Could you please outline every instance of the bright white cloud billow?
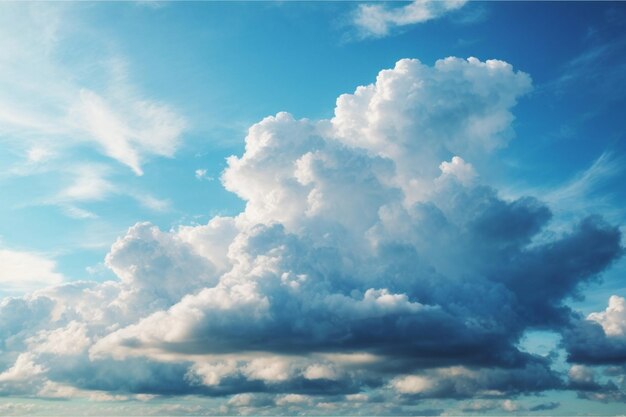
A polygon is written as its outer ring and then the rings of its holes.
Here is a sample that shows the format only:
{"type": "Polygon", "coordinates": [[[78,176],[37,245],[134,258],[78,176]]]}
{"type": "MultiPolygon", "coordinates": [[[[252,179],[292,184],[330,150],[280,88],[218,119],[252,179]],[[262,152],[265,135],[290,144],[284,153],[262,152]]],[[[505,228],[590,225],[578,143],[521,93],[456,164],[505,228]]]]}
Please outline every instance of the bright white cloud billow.
{"type": "Polygon", "coordinates": [[[607,309],[604,312],[592,313],[586,318],[600,324],[607,336],[622,336],[626,334],[626,300],[625,298],[614,295],[609,298],[607,309]]]}
{"type": "MultiPolygon", "coordinates": [[[[502,61],[447,58],[428,66],[416,60],[401,60],[391,69],[381,71],[374,82],[339,97],[331,120],[299,120],[284,112],[264,119],[249,128],[243,155],[230,157],[221,178],[225,187],[246,201],[245,211],[234,217],[215,217],[206,224],[163,231],[147,223],[138,223],[114,243],[105,263],[119,279],[102,283],[80,282],[49,288],[0,303],[0,333],[6,368],[1,392],[43,393],[50,384],[112,394],[229,396],[222,413],[251,412],[270,405],[294,413],[298,407],[315,405],[331,411],[342,405],[328,399],[362,402],[385,398],[389,404],[431,398],[487,398],[536,393],[566,386],[548,358],[521,351],[517,344],[527,330],[539,328],[567,333],[579,323],[562,301],[576,293],[577,286],[592,279],[621,254],[620,232],[596,216],[569,225],[569,231],[539,244],[533,240],[550,222],[551,210],[532,196],[507,201],[481,182],[474,162],[488,159],[512,138],[512,110],[518,99],[531,89],[530,77],[502,61]],[[28,385],[13,378],[31,372],[28,385]]],[[[574,336],[566,335],[569,352],[575,354],[574,336]]]]}

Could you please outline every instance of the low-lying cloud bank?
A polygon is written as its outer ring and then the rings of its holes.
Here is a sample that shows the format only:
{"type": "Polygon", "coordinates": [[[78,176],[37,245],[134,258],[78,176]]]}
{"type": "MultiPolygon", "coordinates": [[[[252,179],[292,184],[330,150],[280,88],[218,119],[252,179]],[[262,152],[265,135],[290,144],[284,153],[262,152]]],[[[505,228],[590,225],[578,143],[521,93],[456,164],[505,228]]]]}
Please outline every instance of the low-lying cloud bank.
{"type": "MultiPolygon", "coordinates": [[[[104,283],[77,282],[40,290],[19,298],[7,298],[0,303],[0,394],[48,397],[88,396],[88,392],[133,399],[148,395],[232,395],[219,412],[231,413],[246,407],[304,407],[322,399],[332,414],[340,404],[409,404],[424,398],[476,398],[488,401],[556,389],[574,389],[591,398],[624,400],[623,390],[612,381],[594,379],[590,365],[611,365],[615,375],[623,375],[626,352],[624,298],[612,297],[607,311],[581,318],[563,303],[583,284],[594,279],[622,254],[619,229],[597,217],[583,218],[566,233],[543,233],[550,225],[551,209],[533,197],[504,201],[493,188],[482,184],[475,166],[483,165],[513,137],[511,108],[531,89],[531,78],[502,61],[446,58],[429,67],[416,60],[400,60],[393,69],[381,71],[374,83],[339,97],[331,120],[296,120],[285,112],[266,118],[249,128],[244,155],[231,157],[221,179],[225,187],[246,201],[245,211],[236,217],[216,217],[204,226],[186,226],[166,233],[147,223],[136,224],[112,246],[105,263],[120,279],[104,283]],[[538,329],[561,333],[570,361],[579,364],[566,376],[556,371],[549,357],[534,355],[517,347],[525,332],[538,329]]],[[[538,404],[537,411],[558,407],[558,403],[538,404]]]]}

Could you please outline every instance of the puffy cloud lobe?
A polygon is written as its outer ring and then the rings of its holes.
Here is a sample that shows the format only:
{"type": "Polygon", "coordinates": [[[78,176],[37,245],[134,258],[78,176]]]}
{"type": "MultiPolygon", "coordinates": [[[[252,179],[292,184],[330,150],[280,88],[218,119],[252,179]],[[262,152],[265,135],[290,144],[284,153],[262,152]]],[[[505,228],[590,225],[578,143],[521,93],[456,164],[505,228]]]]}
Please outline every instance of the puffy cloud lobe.
{"type": "Polygon", "coordinates": [[[473,181],[476,176],[475,171],[471,164],[466,163],[463,159],[455,155],[450,162],[445,161],[441,163],[439,167],[442,173],[442,176],[448,175],[453,176],[464,185],[469,185],[473,181]]]}
{"type": "Polygon", "coordinates": [[[196,291],[206,286],[210,286],[216,282],[215,269],[211,262],[202,257],[197,255],[189,245],[172,235],[160,231],[155,227],[145,223],[132,226],[126,235],[113,244],[110,252],[106,258],[106,264],[120,279],[125,286],[124,291],[125,300],[119,303],[123,309],[133,302],[151,302],[160,303],[159,308],[165,308],[175,303],[185,295],[196,291]]]}
{"type": "Polygon", "coordinates": [[[608,337],[615,337],[624,336],[626,332],[626,300],[622,297],[614,295],[609,298],[608,307],[604,312],[590,314],[587,318],[600,324],[608,337]]]}
{"type": "Polygon", "coordinates": [[[39,332],[33,337],[27,339],[27,343],[31,346],[31,350],[38,352],[43,352],[52,353],[58,355],[70,355],[79,353],[85,350],[91,343],[90,339],[87,334],[87,328],[86,324],[72,321],[65,327],[52,330],[43,330],[39,332]]]}
{"type": "MultiPolygon", "coordinates": [[[[376,83],[339,98],[333,120],[296,120],[286,112],[264,119],[249,129],[244,155],[230,158],[221,179],[226,187],[246,201],[245,211],[236,217],[215,217],[208,224],[164,232],[148,224],[137,224],[115,243],[105,261],[120,281],[103,283],[77,283],[40,291],[28,298],[4,301],[0,307],[30,320],[25,326],[7,321],[2,329],[3,343],[14,353],[5,359],[5,372],[13,368],[23,353],[41,370],[37,389],[43,389],[46,380],[82,389],[116,393],[225,395],[256,392],[282,395],[272,404],[289,407],[307,403],[309,395],[355,395],[367,388],[408,398],[461,398],[530,393],[564,386],[546,359],[520,351],[516,345],[526,330],[536,328],[562,330],[574,315],[563,303],[583,283],[591,280],[621,254],[619,230],[594,217],[585,219],[550,241],[534,241],[551,219],[550,209],[531,196],[506,202],[489,186],[479,185],[472,163],[509,140],[512,105],[530,86],[530,78],[504,62],[449,58],[429,67],[414,60],[401,60],[394,69],[381,71],[376,83]]],[[[251,407],[259,397],[242,394],[225,407],[251,407]]]]}
{"type": "Polygon", "coordinates": [[[357,88],[354,94],[345,94],[339,97],[332,122],[336,135],[345,145],[366,149],[369,153],[393,160],[396,171],[393,183],[402,188],[408,201],[413,202],[423,198],[430,187],[429,180],[440,174],[439,165],[453,155],[476,161],[482,159],[485,153],[505,145],[513,133],[510,126],[513,117],[509,109],[516,103],[517,98],[529,91],[531,84],[530,77],[525,73],[513,71],[512,67],[503,61],[493,60],[482,62],[475,58],[464,60],[452,57],[437,61],[432,68],[415,60],[399,60],[394,69],[380,71],[375,84],[357,88]]]}

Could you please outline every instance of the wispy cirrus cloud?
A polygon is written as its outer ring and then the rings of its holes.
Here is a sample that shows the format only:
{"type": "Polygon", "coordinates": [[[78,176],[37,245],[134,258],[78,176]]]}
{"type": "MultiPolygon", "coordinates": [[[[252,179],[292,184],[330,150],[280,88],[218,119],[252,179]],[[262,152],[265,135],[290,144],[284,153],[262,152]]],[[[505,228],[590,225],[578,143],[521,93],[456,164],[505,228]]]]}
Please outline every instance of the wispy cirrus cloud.
{"type": "Polygon", "coordinates": [[[574,219],[586,215],[595,214],[601,214],[612,222],[622,223],[626,220],[623,211],[619,209],[621,202],[626,199],[626,195],[617,184],[621,182],[625,172],[624,158],[610,151],[605,151],[599,156],[586,168],[573,175],[561,183],[537,187],[522,187],[518,189],[509,189],[505,192],[512,196],[519,196],[525,194],[531,194],[539,196],[550,205],[555,214],[555,223],[564,226],[574,219]]]}
{"type": "Polygon", "coordinates": [[[388,35],[396,28],[421,23],[438,18],[450,12],[458,9],[464,6],[467,0],[415,0],[407,5],[393,7],[388,3],[371,3],[359,5],[353,17],[353,23],[360,32],[362,37],[383,37],[388,35]]]}
{"type": "Polygon", "coordinates": [[[165,212],[171,209],[171,202],[167,199],[162,199],[134,187],[122,186],[118,185],[113,177],[114,170],[108,165],[92,163],[72,166],[68,170],[70,182],[55,195],[44,201],[48,204],[56,205],[67,211],[68,215],[77,218],[90,218],[96,215],[74,205],[77,204],[102,201],[113,196],[121,196],[131,198],[143,207],[156,212],[165,212]]]}
{"type": "Polygon", "coordinates": [[[86,145],[92,146],[102,154],[130,168],[137,175],[142,175],[142,164],[151,156],[171,157],[179,146],[186,124],[186,120],[168,105],[143,96],[131,83],[126,61],[92,33],[73,24],[75,16],[63,5],[5,4],[0,19],[0,61],[2,65],[0,71],[0,131],[4,142],[17,149],[25,148],[28,163],[42,162],[53,156],[62,157],[65,149],[86,145]],[[88,55],[75,61],[62,58],[77,36],[88,38],[92,48],[100,49],[103,53],[96,57],[88,55]],[[91,78],[94,74],[101,79],[97,89],[91,78]]]}

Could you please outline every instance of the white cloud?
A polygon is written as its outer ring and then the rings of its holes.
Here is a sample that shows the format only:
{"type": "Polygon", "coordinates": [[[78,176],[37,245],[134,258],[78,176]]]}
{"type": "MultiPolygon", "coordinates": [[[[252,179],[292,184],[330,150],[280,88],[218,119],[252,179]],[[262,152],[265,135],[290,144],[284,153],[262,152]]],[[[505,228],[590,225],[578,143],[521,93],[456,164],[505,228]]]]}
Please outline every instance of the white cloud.
{"type": "Polygon", "coordinates": [[[31,290],[41,287],[55,285],[61,283],[64,279],[63,275],[55,271],[56,267],[56,263],[52,260],[34,253],[4,249],[0,249],[0,283],[5,291],[24,291],[31,290]]]}
{"type": "Polygon", "coordinates": [[[288,380],[292,376],[293,372],[290,361],[276,357],[273,358],[262,358],[254,359],[248,363],[244,370],[245,375],[251,379],[256,379],[274,383],[288,380]]]}
{"type": "Polygon", "coordinates": [[[476,176],[476,173],[474,169],[471,164],[467,163],[461,158],[455,155],[450,162],[444,161],[440,164],[439,168],[440,168],[443,176],[451,176],[455,178],[463,184],[468,185],[472,183],[476,176]]]}
{"type": "Polygon", "coordinates": [[[197,254],[207,259],[219,269],[222,273],[231,268],[231,261],[228,256],[229,247],[239,232],[234,218],[217,216],[209,221],[206,225],[194,226],[184,226],[180,227],[177,237],[188,244],[197,254]]]}
{"type": "Polygon", "coordinates": [[[79,93],[79,101],[76,107],[70,110],[72,119],[78,129],[84,129],[101,147],[105,154],[128,166],[138,175],[142,175],[141,163],[142,155],[154,154],[164,156],[172,156],[177,148],[180,136],[185,126],[184,120],[162,104],[144,101],[138,101],[132,98],[116,103],[109,103],[96,93],[82,89],[79,93]],[[115,110],[111,105],[115,104],[115,110]]]}
{"type": "Polygon", "coordinates": [[[337,378],[337,372],[331,365],[319,364],[313,364],[306,368],[303,374],[304,377],[311,380],[322,379],[333,380],[337,378]]]}
{"type": "Polygon", "coordinates": [[[422,393],[429,390],[433,388],[433,382],[429,379],[421,376],[409,375],[410,376],[401,377],[394,379],[391,384],[396,391],[403,394],[417,394],[422,393]]]}
{"type": "Polygon", "coordinates": [[[450,12],[460,8],[466,3],[466,0],[414,0],[410,4],[399,7],[390,7],[386,4],[365,4],[359,5],[353,21],[356,27],[361,31],[361,35],[365,37],[381,37],[386,36],[395,28],[424,22],[438,18],[450,12]]]}
{"type": "Polygon", "coordinates": [[[56,154],[51,150],[44,146],[35,145],[29,149],[28,148],[27,154],[27,158],[28,162],[36,164],[37,163],[41,163],[51,158],[56,154]]]}
{"type": "Polygon", "coordinates": [[[519,410],[519,407],[516,403],[509,399],[502,401],[502,409],[508,412],[514,412],[519,410]]]}
{"type": "Polygon", "coordinates": [[[393,69],[380,71],[375,84],[357,88],[354,94],[344,94],[338,98],[332,125],[335,133],[343,143],[393,161],[396,168],[395,178],[388,179],[403,190],[409,204],[423,198],[427,190],[431,188],[430,180],[440,174],[440,164],[454,155],[469,163],[487,158],[490,152],[505,146],[513,135],[511,124],[514,118],[510,111],[519,97],[530,90],[531,82],[527,74],[515,71],[507,62],[495,60],[481,61],[475,58],[462,59],[450,57],[436,62],[432,68],[416,60],[399,60],[393,69]],[[454,83],[455,89],[445,88],[454,83]]]}
{"type": "Polygon", "coordinates": [[[596,383],[595,376],[595,372],[593,369],[583,365],[572,365],[568,372],[568,377],[573,381],[580,384],[592,385],[596,383]]]}
{"type": "Polygon", "coordinates": [[[98,165],[83,165],[72,168],[73,183],[61,191],[57,198],[60,201],[95,201],[104,199],[106,196],[117,192],[117,188],[106,177],[108,173],[108,169],[104,166],[98,165]]]}
{"type": "MultiPolygon", "coordinates": [[[[250,126],[243,155],[230,157],[222,178],[224,185],[246,201],[245,211],[234,217],[215,217],[206,224],[163,231],[147,223],[137,223],[113,244],[105,263],[119,279],[113,281],[71,283],[0,303],[0,329],[13,358],[25,353],[47,372],[36,380],[39,391],[47,378],[85,390],[85,375],[89,375],[89,389],[123,395],[141,388],[145,394],[239,394],[223,405],[252,411],[267,406],[271,393],[286,409],[309,403],[304,395],[315,391],[339,398],[370,388],[373,395],[450,398],[535,393],[563,385],[545,359],[520,351],[515,343],[529,328],[562,324],[563,302],[578,284],[604,269],[620,251],[613,228],[591,220],[544,245],[527,246],[550,218],[549,209],[533,198],[502,200],[495,191],[481,183],[471,164],[486,159],[512,137],[512,109],[518,98],[530,89],[530,78],[503,61],[448,58],[427,66],[415,60],[400,60],[393,69],[381,71],[374,83],[339,97],[332,120],[298,120],[283,112],[250,126]],[[259,395],[240,394],[259,390],[259,395]]],[[[318,406],[339,409],[338,405],[320,399],[318,406]]]]}
{"type": "Polygon", "coordinates": [[[71,166],[66,170],[71,182],[47,202],[59,206],[68,216],[76,218],[97,218],[96,214],[75,205],[75,203],[102,201],[112,196],[124,196],[136,201],[139,205],[155,212],[166,212],[171,210],[172,202],[167,199],[161,199],[147,193],[128,187],[119,186],[112,178],[112,170],[110,166],[93,163],[71,166]]]}
{"type": "Polygon", "coordinates": [[[288,395],[279,396],[275,401],[277,406],[282,406],[286,405],[295,404],[310,403],[312,399],[308,396],[299,394],[286,394],[288,395]]]}
{"type": "MultiPolygon", "coordinates": [[[[126,235],[120,238],[113,244],[105,262],[108,267],[115,273],[128,288],[128,296],[137,297],[148,296],[154,303],[158,298],[166,305],[179,301],[183,296],[216,282],[215,272],[211,262],[195,254],[190,246],[168,233],[164,233],[147,223],[134,225],[126,235]]],[[[132,298],[124,302],[129,302],[132,298]]]]}
{"type": "Polygon", "coordinates": [[[352,402],[368,402],[369,400],[369,396],[365,394],[361,393],[357,393],[359,394],[352,394],[346,395],[346,400],[352,402]]]}
{"type": "Polygon", "coordinates": [[[172,203],[169,199],[160,199],[149,194],[141,193],[136,193],[130,192],[129,195],[134,199],[139,202],[142,206],[156,212],[166,212],[171,209],[172,203]]]}
{"type": "Polygon", "coordinates": [[[206,169],[196,169],[195,171],[195,175],[196,179],[201,180],[210,181],[214,180],[214,178],[208,175],[208,170],[206,169]]]}
{"type": "Polygon", "coordinates": [[[75,399],[79,398],[86,399],[90,401],[105,402],[112,402],[127,401],[131,399],[135,399],[141,401],[145,401],[155,396],[146,396],[141,394],[131,395],[118,395],[99,390],[88,390],[78,389],[70,385],[50,381],[46,381],[37,393],[37,396],[46,399],[75,399]]]}
{"type": "Polygon", "coordinates": [[[611,337],[626,336],[626,299],[616,295],[612,295],[609,299],[607,307],[605,311],[592,313],[587,316],[587,320],[594,321],[601,325],[606,335],[611,337]]]}
{"type": "Polygon", "coordinates": [[[78,219],[91,219],[99,217],[94,213],[76,206],[64,204],[60,206],[60,207],[67,216],[78,219]]]}
{"type": "Polygon", "coordinates": [[[254,400],[255,398],[253,394],[249,394],[245,393],[247,394],[239,394],[235,395],[230,399],[228,400],[228,404],[237,407],[247,406],[251,404],[254,400]]]}
{"type": "Polygon", "coordinates": [[[85,145],[92,145],[103,154],[129,167],[137,175],[143,174],[142,165],[151,156],[172,157],[181,142],[181,136],[188,123],[169,105],[146,97],[134,86],[128,73],[128,64],[111,45],[111,40],[100,39],[93,31],[85,30],[79,15],[64,5],[48,4],[38,6],[23,4],[3,4],[0,23],[0,86],[3,92],[0,102],[0,136],[2,141],[27,156],[26,164],[40,164],[54,156],[57,160],[67,162],[69,151],[85,145]],[[98,50],[97,58],[85,52],[79,60],[62,60],[58,58],[72,41],[80,37],[93,50],[98,50]]]}
{"type": "Polygon", "coordinates": [[[13,366],[1,373],[0,374],[0,383],[13,382],[20,382],[29,381],[34,378],[45,372],[45,369],[40,365],[34,362],[33,354],[27,353],[22,353],[17,358],[13,366]]]}
{"type": "Polygon", "coordinates": [[[35,352],[52,353],[58,355],[72,355],[80,353],[86,349],[91,344],[91,340],[87,335],[87,325],[76,321],[72,321],[65,327],[52,330],[43,330],[39,332],[34,336],[26,340],[31,347],[31,350],[35,352]]]}
{"type": "Polygon", "coordinates": [[[199,379],[202,384],[209,386],[214,386],[219,385],[221,381],[224,377],[236,374],[238,370],[236,361],[232,360],[227,360],[225,361],[221,361],[210,363],[198,363],[193,365],[188,372],[187,375],[191,380],[199,379]]]}

